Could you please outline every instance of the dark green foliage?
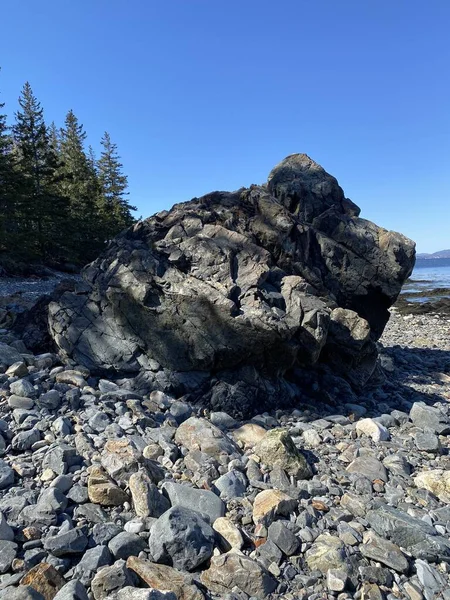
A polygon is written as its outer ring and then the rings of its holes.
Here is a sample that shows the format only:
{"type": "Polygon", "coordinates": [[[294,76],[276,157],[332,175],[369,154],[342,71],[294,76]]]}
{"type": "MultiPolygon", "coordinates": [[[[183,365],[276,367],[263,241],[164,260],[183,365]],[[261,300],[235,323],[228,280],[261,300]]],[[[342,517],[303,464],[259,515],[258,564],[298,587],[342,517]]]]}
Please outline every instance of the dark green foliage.
{"type": "Polygon", "coordinates": [[[123,166],[120,161],[120,158],[117,152],[117,145],[112,142],[109,134],[106,131],[101,141],[103,149],[99,160],[97,164],[98,172],[98,179],[100,186],[100,205],[102,220],[106,227],[106,233],[108,238],[113,237],[123,229],[130,226],[134,220],[130,212],[137,209],[130,205],[126,198],[128,183],[126,175],[123,174],[123,166]]]}
{"type": "Polygon", "coordinates": [[[98,162],[91,146],[87,155],[85,149],[86,133],[72,110],[68,112],[63,128],[59,130],[54,123],[47,127],[41,105],[33,93],[30,84],[26,82],[19,100],[19,107],[14,124],[10,131],[3,111],[4,105],[0,103],[0,264],[14,264],[14,261],[39,262],[55,266],[71,263],[82,265],[96,257],[108,240],[134,221],[131,212],[132,208],[126,200],[127,177],[123,174],[115,145],[106,133],[102,141],[103,151],[98,162]]]}
{"type": "Polygon", "coordinates": [[[49,133],[46,127],[41,106],[33,93],[30,85],[26,82],[19,100],[20,109],[16,114],[16,121],[13,129],[16,169],[21,177],[21,185],[17,200],[17,208],[19,220],[19,229],[18,236],[21,242],[20,252],[24,252],[32,259],[62,261],[67,251],[67,241],[65,229],[69,216],[69,201],[58,192],[58,173],[59,163],[57,155],[51,144],[49,133]]]}

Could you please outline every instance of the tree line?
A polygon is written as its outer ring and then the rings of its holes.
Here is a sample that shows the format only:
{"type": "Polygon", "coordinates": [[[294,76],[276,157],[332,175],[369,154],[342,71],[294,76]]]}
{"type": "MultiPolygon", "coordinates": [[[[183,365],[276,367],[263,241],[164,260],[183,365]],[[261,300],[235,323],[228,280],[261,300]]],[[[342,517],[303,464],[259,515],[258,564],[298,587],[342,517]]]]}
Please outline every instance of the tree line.
{"type": "Polygon", "coordinates": [[[97,159],[91,145],[86,151],[86,133],[72,110],[67,113],[63,127],[59,128],[53,123],[46,125],[43,108],[27,82],[19,97],[19,107],[12,126],[8,125],[4,104],[0,104],[0,265],[10,262],[39,263],[60,267],[68,263],[76,265],[86,264],[100,253],[109,239],[134,222],[132,211],[136,209],[127,200],[127,180],[116,147],[107,131],[101,139],[102,155],[97,159]]]}

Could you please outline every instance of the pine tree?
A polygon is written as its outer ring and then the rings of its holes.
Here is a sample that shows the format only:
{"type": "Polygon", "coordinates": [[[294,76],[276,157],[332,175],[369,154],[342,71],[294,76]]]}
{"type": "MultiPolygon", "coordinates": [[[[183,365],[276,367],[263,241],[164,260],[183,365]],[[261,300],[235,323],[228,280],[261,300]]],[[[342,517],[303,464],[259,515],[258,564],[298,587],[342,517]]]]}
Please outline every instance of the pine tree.
{"type": "Polygon", "coordinates": [[[98,233],[98,212],[97,208],[98,192],[98,186],[95,170],[85,152],[84,146],[86,138],[86,133],[72,110],[67,113],[64,126],[61,130],[60,153],[62,163],[60,188],[62,192],[70,201],[70,207],[74,250],[78,255],[79,261],[85,261],[94,258],[103,247],[103,243],[98,233]]]}
{"type": "Polygon", "coordinates": [[[13,129],[17,167],[23,181],[21,198],[18,207],[26,251],[30,253],[30,258],[36,257],[45,260],[49,258],[62,259],[65,252],[65,236],[64,225],[67,221],[67,203],[57,192],[56,185],[57,181],[58,159],[51,145],[48,131],[44,119],[42,107],[33,92],[28,81],[24,86],[19,101],[20,110],[16,113],[16,122],[13,129]]]}
{"type": "Polygon", "coordinates": [[[101,196],[101,211],[106,227],[108,237],[112,237],[125,228],[131,225],[135,220],[130,212],[137,209],[130,205],[126,198],[128,185],[127,176],[123,174],[123,166],[120,161],[120,158],[117,152],[117,145],[112,142],[109,134],[106,131],[101,141],[103,149],[99,160],[97,164],[101,196]]]}

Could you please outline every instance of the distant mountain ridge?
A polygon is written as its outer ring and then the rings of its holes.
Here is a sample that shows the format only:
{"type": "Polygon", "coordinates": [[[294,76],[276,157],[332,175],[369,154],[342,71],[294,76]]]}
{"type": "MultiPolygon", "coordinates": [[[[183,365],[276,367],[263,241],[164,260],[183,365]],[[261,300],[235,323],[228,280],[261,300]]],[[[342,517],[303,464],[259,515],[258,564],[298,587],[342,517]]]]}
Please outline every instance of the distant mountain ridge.
{"type": "Polygon", "coordinates": [[[447,249],[430,254],[428,253],[420,253],[416,255],[416,258],[421,259],[435,259],[446,258],[444,259],[450,258],[450,249],[447,249]]]}

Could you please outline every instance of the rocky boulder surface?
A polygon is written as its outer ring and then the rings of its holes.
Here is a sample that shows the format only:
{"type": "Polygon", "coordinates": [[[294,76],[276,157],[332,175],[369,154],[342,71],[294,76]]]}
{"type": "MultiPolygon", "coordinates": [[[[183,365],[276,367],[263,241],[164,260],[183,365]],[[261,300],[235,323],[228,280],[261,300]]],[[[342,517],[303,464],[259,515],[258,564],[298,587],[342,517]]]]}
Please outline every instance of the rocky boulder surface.
{"type": "Polygon", "coordinates": [[[287,157],[271,171],[267,184],[231,192],[215,192],[173,207],[131,227],[112,241],[104,254],[86,268],[75,291],[66,291],[49,305],[49,330],[61,356],[96,372],[136,374],[135,389],[141,392],[159,390],[179,396],[186,394],[237,415],[248,415],[258,408],[297,401],[306,375],[313,369],[330,369],[348,380],[354,389],[361,389],[375,371],[377,356],[375,343],[388,320],[388,311],[414,266],[414,243],[400,234],[388,231],[359,217],[359,208],[346,198],[336,179],[303,153],[287,157]]]}

